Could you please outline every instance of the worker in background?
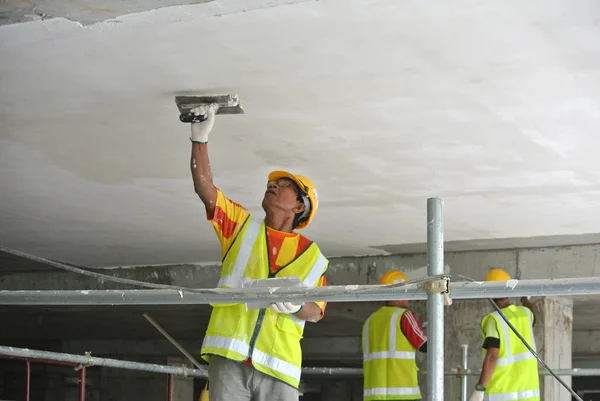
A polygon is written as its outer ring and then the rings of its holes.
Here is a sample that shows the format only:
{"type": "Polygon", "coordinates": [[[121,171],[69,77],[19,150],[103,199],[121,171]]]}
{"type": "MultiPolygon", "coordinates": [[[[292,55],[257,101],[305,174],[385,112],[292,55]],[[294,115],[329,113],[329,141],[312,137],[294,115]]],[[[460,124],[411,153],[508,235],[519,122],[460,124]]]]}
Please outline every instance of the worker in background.
{"type": "MultiPolygon", "coordinates": [[[[368,318],[363,327],[362,340],[364,383],[364,400],[420,400],[421,396],[417,376],[418,368],[415,361],[416,350],[427,353],[427,339],[416,316],[408,308],[409,304],[408,300],[389,301],[382,307],[368,318]]],[[[408,282],[407,277],[400,271],[393,270],[385,273],[380,280],[380,284],[384,285],[408,282]]]]}
{"type": "MultiPolygon", "coordinates": [[[[195,190],[205,206],[207,218],[212,224],[220,242],[223,257],[219,288],[240,288],[242,277],[251,279],[298,277],[303,287],[325,286],[325,273],[329,263],[315,243],[293,230],[308,227],[318,207],[317,192],[312,182],[303,176],[281,171],[269,173],[262,205],[266,215],[264,219],[250,214],[245,208],[229,199],[213,184],[207,145],[218,105],[211,105],[208,109],[196,108],[194,114],[207,116],[207,120],[191,124],[191,171],[195,190]]],[[[325,303],[278,302],[265,309],[246,310],[245,304],[214,305],[201,350],[202,357],[209,363],[210,401],[274,400],[283,401],[297,401],[302,359],[300,342],[306,321],[317,322],[324,316],[325,303]]]]}
{"type": "MultiPolygon", "coordinates": [[[[469,401],[496,400],[529,401],[540,400],[539,391],[538,362],[534,356],[496,311],[487,315],[482,319],[481,326],[483,341],[483,351],[485,355],[479,380],[469,401]]],[[[522,297],[521,302],[523,306],[511,305],[508,298],[495,299],[493,300],[508,320],[528,343],[535,350],[533,327],[535,321],[534,306],[527,297],[522,297]]],[[[511,279],[510,275],[501,269],[494,268],[487,275],[484,281],[506,281],[511,279]]]]}

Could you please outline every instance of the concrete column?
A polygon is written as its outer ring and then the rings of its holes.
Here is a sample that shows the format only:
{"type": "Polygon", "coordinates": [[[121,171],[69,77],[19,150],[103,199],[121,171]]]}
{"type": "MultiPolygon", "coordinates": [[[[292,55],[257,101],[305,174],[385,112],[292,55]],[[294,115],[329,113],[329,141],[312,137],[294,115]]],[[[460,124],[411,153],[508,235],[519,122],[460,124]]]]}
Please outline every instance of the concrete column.
{"type": "MultiPolygon", "coordinates": [[[[536,316],[538,320],[535,329],[538,352],[549,367],[557,369],[572,369],[572,346],[573,300],[565,297],[544,298],[536,302],[537,311],[536,316]]],[[[546,376],[540,379],[541,391],[541,398],[546,401],[557,401],[571,399],[570,393],[552,376],[546,376]]],[[[560,378],[567,384],[571,385],[572,379],[569,375],[560,378]]]]}
{"type": "MultiPolygon", "coordinates": [[[[174,385],[174,394],[173,401],[194,401],[194,381],[192,377],[187,377],[175,376],[174,385]]],[[[192,368],[191,364],[185,359],[181,357],[167,357],[167,365],[187,366],[192,368]]]]}

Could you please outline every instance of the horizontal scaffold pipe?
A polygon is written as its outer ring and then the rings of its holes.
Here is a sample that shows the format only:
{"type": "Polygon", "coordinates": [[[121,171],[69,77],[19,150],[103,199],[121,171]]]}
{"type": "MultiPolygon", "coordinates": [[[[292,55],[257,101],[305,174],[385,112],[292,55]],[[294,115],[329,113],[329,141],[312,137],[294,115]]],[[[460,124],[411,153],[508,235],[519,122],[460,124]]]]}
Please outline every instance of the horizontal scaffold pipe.
{"type": "Polygon", "coordinates": [[[66,364],[74,366],[90,367],[93,366],[100,366],[123,369],[143,371],[166,374],[173,374],[182,376],[199,377],[208,377],[207,370],[194,369],[178,366],[170,366],[119,360],[106,358],[94,357],[90,355],[77,355],[61,353],[4,346],[0,346],[0,358],[14,359],[18,359],[35,362],[46,363],[66,364]]]}
{"type": "MultiPolygon", "coordinates": [[[[306,367],[301,369],[304,375],[333,376],[354,377],[362,377],[363,373],[363,368],[335,367],[306,367]]],[[[600,368],[575,368],[571,369],[553,369],[554,373],[560,376],[600,376],[600,368]]],[[[454,369],[443,374],[446,376],[453,376],[457,377],[466,376],[480,376],[481,372],[480,370],[460,370],[454,369]]],[[[549,371],[542,369],[539,371],[539,375],[544,376],[550,375],[549,371]]],[[[427,370],[420,370],[419,375],[427,375],[427,370]]]]}
{"type": "MultiPolygon", "coordinates": [[[[383,301],[398,299],[425,300],[427,295],[423,288],[425,281],[397,286],[363,285],[330,286],[314,288],[285,287],[232,289],[193,289],[193,291],[156,289],[144,290],[50,290],[46,291],[32,290],[0,290],[0,305],[165,305],[204,304],[256,303],[292,301],[316,302],[320,301],[339,302],[383,301]]],[[[449,296],[454,299],[474,299],[531,296],[571,296],[600,294],[600,277],[589,277],[585,278],[571,278],[528,280],[512,280],[505,282],[449,282],[449,296]]],[[[431,281],[439,281],[439,277],[435,277],[431,281]]]]}
{"type": "MultiPolygon", "coordinates": [[[[75,367],[80,366],[102,366],[114,368],[143,371],[166,374],[172,374],[193,377],[207,377],[207,371],[176,366],[170,366],[135,362],[96,357],[89,355],[78,355],[4,346],[0,346],[0,358],[27,360],[34,362],[67,364],[75,367]]],[[[303,375],[362,377],[363,368],[333,367],[305,367],[302,370],[303,375]]],[[[600,376],[600,368],[583,369],[578,367],[571,369],[554,369],[555,373],[561,376],[600,376]]],[[[445,376],[480,376],[480,370],[455,370],[445,372],[445,376]]],[[[550,373],[542,368],[538,373],[543,376],[550,373]]],[[[428,374],[423,369],[419,374],[428,374]]]]}

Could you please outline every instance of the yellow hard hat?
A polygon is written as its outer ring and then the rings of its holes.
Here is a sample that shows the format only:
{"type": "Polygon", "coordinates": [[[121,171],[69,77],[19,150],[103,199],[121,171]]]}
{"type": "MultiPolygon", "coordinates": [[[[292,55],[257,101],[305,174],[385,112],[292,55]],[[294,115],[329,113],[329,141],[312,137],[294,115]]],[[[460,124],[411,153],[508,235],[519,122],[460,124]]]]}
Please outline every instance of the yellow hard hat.
{"type": "Polygon", "coordinates": [[[408,282],[408,280],[407,276],[403,273],[397,270],[391,270],[382,275],[379,282],[382,285],[395,284],[399,283],[408,282]]]}
{"type": "Polygon", "coordinates": [[[510,275],[506,272],[503,270],[499,268],[494,268],[489,271],[485,278],[485,281],[507,281],[511,279],[510,275]]]}
{"type": "Polygon", "coordinates": [[[318,207],[318,196],[317,191],[313,183],[306,177],[301,175],[297,175],[284,171],[274,171],[269,174],[268,179],[270,181],[276,180],[282,178],[288,178],[297,184],[303,194],[308,200],[310,204],[304,206],[307,206],[306,210],[308,213],[296,228],[301,229],[309,225],[313,218],[318,207]]]}

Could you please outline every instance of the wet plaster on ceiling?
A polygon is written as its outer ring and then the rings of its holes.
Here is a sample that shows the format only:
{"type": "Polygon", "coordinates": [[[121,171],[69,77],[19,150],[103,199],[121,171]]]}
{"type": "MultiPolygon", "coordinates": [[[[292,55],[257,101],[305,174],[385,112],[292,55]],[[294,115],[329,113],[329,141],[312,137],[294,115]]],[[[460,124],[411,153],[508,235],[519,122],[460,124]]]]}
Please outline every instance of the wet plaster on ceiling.
{"type": "MultiPolygon", "coordinates": [[[[42,256],[87,265],[150,264],[219,260],[219,246],[192,187],[189,171],[189,127],[179,123],[173,95],[183,93],[239,93],[247,115],[219,117],[209,145],[216,184],[234,199],[258,214],[266,176],[271,169],[288,169],[308,175],[318,186],[321,204],[316,219],[306,233],[330,256],[386,253],[374,246],[424,242],[426,197],[444,197],[446,240],[461,240],[600,233],[600,173],[597,160],[600,137],[600,5],[596,0],[550,0],[543,4],[518,2],[484,3],[470,0],[434,5],[409,0],[229,1],[168,7],[115,17],[95,23],[58,18],[0,26],[0,173],[0,243],[42,256]]],[[[127,12],[140,10],[127,2],[127,12]]]]}

